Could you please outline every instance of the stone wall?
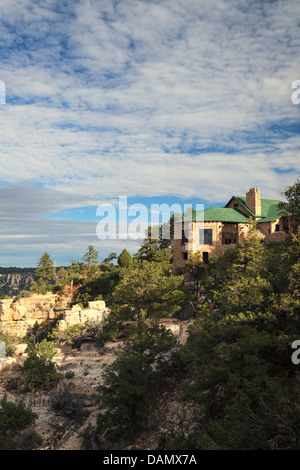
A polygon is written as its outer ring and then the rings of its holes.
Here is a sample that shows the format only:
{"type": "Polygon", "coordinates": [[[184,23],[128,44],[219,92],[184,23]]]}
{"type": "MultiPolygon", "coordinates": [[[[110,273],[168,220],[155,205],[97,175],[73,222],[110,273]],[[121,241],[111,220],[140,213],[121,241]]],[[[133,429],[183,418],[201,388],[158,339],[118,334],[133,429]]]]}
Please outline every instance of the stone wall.
{"type": "Polygon", "coordinates": [[[222,232],[235,233],[237,234],[237,243],[241,243],[247,235],[249,231],[250,225],[245,223],[239,223],[205,222],[189,222],[186,227],[188,234],[188,243],[182,245],[182,241],[179,237],[183,229],[182,223],[175,224],[176,233],[178,238],[174,238],[173,259],[174,267],[184,267],[187,260],[183,258],[183,253],[187,253],[188,257],[197,252],[203,253],[206,252],[209,258],[213,255],[219,256],[223,255],[227,250],[236,246],[236,244],[222,245],[222,232]],[[199,237],[199,229],[212,229],[212,244],[201,244],[199,237]]]}

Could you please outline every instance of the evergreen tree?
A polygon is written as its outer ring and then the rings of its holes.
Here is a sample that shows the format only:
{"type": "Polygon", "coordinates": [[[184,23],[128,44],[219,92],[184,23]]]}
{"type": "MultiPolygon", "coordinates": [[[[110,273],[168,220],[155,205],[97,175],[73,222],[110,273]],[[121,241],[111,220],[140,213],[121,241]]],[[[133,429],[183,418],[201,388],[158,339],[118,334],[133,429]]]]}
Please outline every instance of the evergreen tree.
{"type": "Polygon", "coordinates": [[[35,273],[40,283],[42,283],[45,285],[50,282],[54,282],[55,278],[55,271],[54,264],[50,256],[46,251],[41,257],[37,265],[37,269],[36,269],[35,273]]]}
{"type": "Polygon", "coordinates": [[[197,253],[190,255],[185,265],[184,272],[187,277],[187,282],[192,284],[192,288],[196,288],[196,306],[200,299],[200,285],[201,281],[204,277],[205,273],[205,268],[202,256],[202,253],[197,253]]]}
{"type": "Polygon", "coordinates": [[[95,248],[91,245],[89,245],[82,259],[83,263],[84,271],[89,277],[93,277],[95,274],[97,270],[98,264],[98,253],[95,248]]]}
{"type": "Polygon", "coordinates": [[[296,237],[280,244],[263,246],[252,232],[246,241],[213,261],[203,282],[203,292],[218,304],[218,309],[210,310],[204,302],[192,327],[186,344],[182,350],[181,355],[191,379],[187,388],[187,398],[201,407],[202,412],[197,435],[200,448],[229,449],[298,449],[299,420],[300,416],[298,401],[298,372],[291,360],[291,344],[298,336],[300,323],[299,274],[299,241],[296,237]],[[285,282],[279,282],[286,276],[285,282]]]}
{"type": "Polygon", "coordinates": [[[28,357],[24,362],[22,369],[22,375],[24,376],[27,387],[31,390],[45,389],[49,389],[55,386],[58,382],[60,377],[55,368],[55,364],[52,362],[52,358],[55,356],[56,352],[51,343],[44,339],[39,343],[29,344],[27,349],[28,351],[28,357]]]}
{"type": "Polygon", "coordinates": [[[121,268],[122,267],[128,268],[132,261],[132,257],[128,251],[127,249],[123,249],[123,250],[119,256],[118,259],[118,264],[121,268]]]}
{"type": "Polygon", "coordinates": [[[123,272],[122,277],[119,283],[115,288],[112,299],[113,303],[111,308],[116,312],[120,319],[137,319],[143,317],[157,318],[162,317],[169,317],[179,310],[180,310],[184,295],[182,290],[183,276],[177,276],[170,273],[170,266],[162,263],[135,260],[128,269],[123,272]]]}
{"type": "Polygon", "coordinates": [[[98,429],[101,434],[115,442],[120,441],[130,442],[146,420],[157,399],[159,388],[165,381],[168,368],[167,354],[176,346],[177,342],[172,333],[156,323],[149,325],[140,320],[134,330],[131,338],[117,354],[117,358],[114,363],[106,367],[103,376],[104,384],[99,387],[100,396],[99,401],[101,412],[98,416],[98,429]]]}
{"type": "Polygon", "coordinates": [[[293,221],[293,229],[294,233],[298,233],[300,225],[300,181],[298,178],[294,185],[286,187],[284,191],[280,193],[286,198],[287,202],[281,202],[279,205],[282,211],[283,215],[290,216],[293,221]]]}

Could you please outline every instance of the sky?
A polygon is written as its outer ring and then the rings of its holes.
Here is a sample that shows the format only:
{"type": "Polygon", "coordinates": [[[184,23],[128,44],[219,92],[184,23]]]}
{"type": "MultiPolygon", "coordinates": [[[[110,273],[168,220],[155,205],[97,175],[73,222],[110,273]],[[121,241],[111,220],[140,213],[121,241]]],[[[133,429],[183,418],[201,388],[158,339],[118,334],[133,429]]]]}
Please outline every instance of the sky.
{"type": "Polygon", "coordinates": [[[292,98],[294,81],[300,80],[300,0],[22,0],[0,0],[0,266],[35,267],[41,255],[47,251],[58,265],[68,265],[72,258],[80,262],[89,244],[97,249],[100,261],[112,252],[120,253],[126,247],[132,254],[138,250],[141,240],[101,239],[97,236],[97,208],[106,205],[119,207],[120,198],[127,198],[128,207],[134,204],[147,205],[151,221],[152,203],[223,205],[234,195],[243,196],[251,187],[260,187],[261,197],[280,199],[280,192],[299,178],[300,106],[292,98]]]}

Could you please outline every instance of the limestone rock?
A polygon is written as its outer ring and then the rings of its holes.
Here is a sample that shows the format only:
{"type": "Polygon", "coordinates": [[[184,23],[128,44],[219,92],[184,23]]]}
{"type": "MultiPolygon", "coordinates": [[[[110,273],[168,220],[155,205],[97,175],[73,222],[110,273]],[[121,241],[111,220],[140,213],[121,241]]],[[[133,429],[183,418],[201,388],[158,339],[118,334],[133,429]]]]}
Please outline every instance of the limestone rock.
{"type": "Polygon", "coordinates": [[[104,301],[93,301],[88,303],[88,308],[83,308],[77,304],[70,309],[64,311],[63,318],[59,323],[60,330],[63,330],[68,327],[79,324],[83,325],[88,322],[96,322],[104,325],[104,324],[109,313],[104,301]]]}

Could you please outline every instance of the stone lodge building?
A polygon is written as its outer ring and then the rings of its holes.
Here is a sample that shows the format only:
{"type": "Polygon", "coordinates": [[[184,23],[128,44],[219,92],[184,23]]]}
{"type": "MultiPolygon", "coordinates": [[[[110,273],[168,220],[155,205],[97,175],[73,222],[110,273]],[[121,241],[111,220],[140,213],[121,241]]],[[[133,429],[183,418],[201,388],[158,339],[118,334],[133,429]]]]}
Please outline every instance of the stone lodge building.
{"type": "Polygon", "coordinates": [[[202,211],[191,213],[175,223],[173,258],[174,267],[183,267],[190,254],[197,252],[201,252],[205,263],[207,264],[212,254],[218,256],[224,254],[225,250],[241,242],[251,227],[250,220],[254,220],[257,225],[257,229],[261,232],[262,240],[266,242],[277,241],[283,240],[291,230],[291,220],[287,217],[283,217],[280,213],[279,204],[280,200],[261,199],[259,188],[252,188],[247,192],[246,197],[236,196],[232,196],[225,207],[210,207],[202,211]]]}

